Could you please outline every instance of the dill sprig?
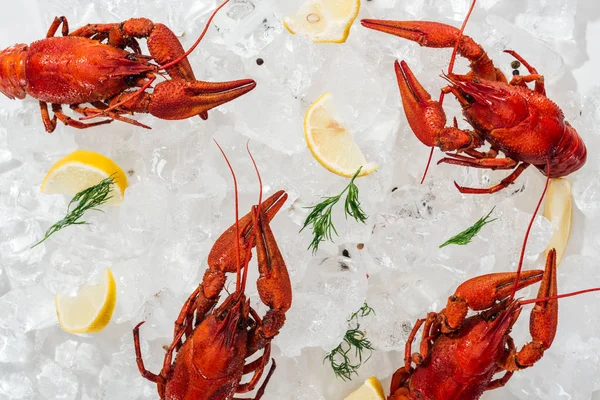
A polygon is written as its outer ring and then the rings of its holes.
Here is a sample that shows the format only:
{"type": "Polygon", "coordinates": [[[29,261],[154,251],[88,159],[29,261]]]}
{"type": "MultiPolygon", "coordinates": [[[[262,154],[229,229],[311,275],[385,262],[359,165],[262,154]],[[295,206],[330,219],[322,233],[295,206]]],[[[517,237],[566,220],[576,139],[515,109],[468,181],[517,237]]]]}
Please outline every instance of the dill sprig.
{"type": "Polygon", "coordinates": [[[357,371],[363,363],[367,362],[370,358],[374,349],[373,345],[366,337],[366,333],[360,329],[359,319],[376,312],[366,303],[348,319],[348,323],[355,323],[355,326],[349,328],[344,335],[343,342],[326,355],[324,362],[329,361],[336,376],[344,381],[351,380],[353,374],[358,375],[357,371]],[[368,357],[364,358],[364,351],[369,351],[368,357]],[[354,348],[354,353],[353,357],[350,356],[354,348]],[[351,358],[358,359],[354,363],[351,358]]]}
{"type": "Polygon", "coordinates": [[[450,244],[463,245],[470,243],[474,236],[478,234],[481,229],[487,224],[497,220],[496,218],[489,220],[490,215],[491,215],[495,208],[495,206],[486,216],[479,219],[474,225],[470,227],[458,234],[454,236],[438,247],[442,248],[450,244]]]}
{"type": "Polygon", "coordinates": [[[357,311],[351,315],[351,316],[348,320],[348,322],[350,322],[354,319],[365,317],[371,314],[371,313],[375,315],[376,315],[375,310],[372,308],[365,302],[363,306],[357,311]]]}
{"type": "Polygon", "coordinates": [[[77,193],[70,202],[65,217],[51,226],[46,232],[43,238],[30,248],[34,248],[49,238],[53,234],[71,225],[77,225],[88,224],[88,222],[78,220],[89,210],[104,212],[96,207],[105,203],[113,197],[110,195],[111,187],[115,182],[112,175],[104,179],[96,185],[85,189],[77,193]],[[77,203],[73,209],[70,208],[77,203]]]}
{"type": "Polygon", "coordinates": [[[360,167],[354,175],[349,183],[346,187],[339,195],[330,197],[325,197],[322,202],[314,206],[306,208],[312,208],[312,210],[305,220],[304,225],[300,231],[304,230],[307,226],[312,225],[313,239],[308,249],[312,249],[314,254],[316,252],[320,243],[325,240],[333,241],[333,234],[339,236],[332,220],[332,211],[334,206],[347,191],[344,208],[346,219],[349,216],[353,218],[358,222],[364,223],[368,217],[361,207],[359,199],[359,190],[354,182],[360,173],[362,167],[360,167]]]}

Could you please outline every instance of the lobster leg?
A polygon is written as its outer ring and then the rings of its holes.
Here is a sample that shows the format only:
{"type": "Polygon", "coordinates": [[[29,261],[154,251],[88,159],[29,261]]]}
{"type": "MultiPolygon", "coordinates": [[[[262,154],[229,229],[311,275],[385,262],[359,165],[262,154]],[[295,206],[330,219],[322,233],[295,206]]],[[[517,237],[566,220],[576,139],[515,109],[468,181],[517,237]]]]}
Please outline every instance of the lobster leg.
{"type": "Polygon", "coordinates": [[[452,154],[450,157],[446,157],[438,161],[438,165],[442,163],[472,167],[476,168],[493,169],[513,169],[517,165],[517,161],[509,158],[487,158],[483,157],[476,159],[466,157],[459,155],[452,154]]]}
{"type": "MultiPolygon", "coordinates": [[[[517,273],[495,273],[480,276],[470,279],[460,285],[452,296],[448,300],[446,308],[439,313],[442,325],[440,330],[445,333],[456,331],[460,326],[467,315],[468,310],[479,311],[487,309],[493,306],[496,302],[504,300],[512,294],[517,273]]],[[[519,277],[519,281],[517,286],[517,290],[529,286],[542,280],[544,276],[544,272],[540,270],[532,270],[522,272],[519,277]]]]}
{"type": "Polygon", "coordinates": [[[473,188],[463,187],[459,185],[455,182],[455,185],[460,192],[464,194],[489,194],[494,193],[506,188],[516,180],[520,175],[530,164],[522,162],[509,176],[505,178],[498,184],[489,188],[473,188]]]}
{"type": "MultiPolygon", "coordinates": [[[[58,104],[52,104],[52,110],[55,116],[66,125],[79,129],[84,129],[89,128],[100,125],[111,123],[113,119],[108,119],[92,123],[85,123],[75,120],[68,116],[63,113],[62,109],[62,105],[58,104]]],[[[56,127],[55,121],[52,128],[51,132],[56,127]]],[[[43,112],[41,117],[44,117],[43,112]]],[[[44,121],[45,126],[47,121],[44,121]]]]}
{"type": "Polygon", "coordinates": [[[408,399],[408,395],[409,393],[406,388],[406,384],[410,378],[413,368],[411,362],[415,362],[419,366],[427,357],[429,350],[429,332],[433,323],[437,317],[437,313],[429,313],[427,319],[421,319],[417,320],[406,342],[405,347],[404,366],[395,371],[392,377],[390,388],[390,400],[401,400],[408,399]],[[426,323],[423,332],[423,337],[420,348],[426,353],[425,357],[418,353],[412,354],[412,343],[423,323],[426,323]],[[424,340],[428,342],[427,344],[424,344],[424,340]]]}
{"type": "MultiPolygon", "coordinates": [[[[521,350],[517,352],[513,350],[506,359],[504,367],[506,370],[511,372],[529,367],[542,358],[544,351],[550,347],[556,334],[558,322],[558,299],[538,301],[532,311],[530,318],[530,333],[533,340],[526,344],[521,350]]],[[[537,296],[539,298],[545,298],[557,295],[556,258],[556,251],[553,249],[548,253],[544,275],[537,296]]]]}
{"type": "Polygon", "coordinates": [[[235,392],[240,393],[246,393],[251,391],[255,388],[259,381],[262,376],[264,369],[266,365],[270,359],[271,347],[270,342],[265,348],[264,354],[259,358],[253,362],[249,364],[244,366],[243,374],[254,372],[254,374],[249,382],[244,384],[239,385],[235,392]]]}
{"type": "MultiPolygon", "coordinates": [[[[403,369],[409,373],[413,370],[411,363],[412,359],[412,343],[414,340],[418,331],[422,325],[425,321],[425,319],[420,319],[416,321],[416,322],[407,340],[405,346],[404,365],[403,369]]],[[[392,391],[394,391],[394,387],[398,388],[399,383],[392,380],[392,391]]]]}
{"type": "MultiPolygon", "coordinates": [[[[77,105],[70,105],[70,108],[82,115],[87,116],[93,115],[98,113],[107,108],[107,106],[99,102],[95,102],[93,105],[97,107],[96,109],[92,108],[84,107],[80,107],[77,105]]],[[[135,125],[146,129],[150,129],[150,127],[146,125],[132,119],[124,117],[119,114],[115,112],[110,111],[106,113],[106,116],[112,119],[135,125]]]]}
{"type": "Polygon", "coordinates": [[[492,148],[486,152],[482,152],[472,149],[466,149],[465,153],[477,159],[486,158],[493,159],[491,158],[496,158],[498,154],[498,151],[492,148]]]}
{"type": "MultiPolygon", "coordinates": [[[[184,50],[180,42],[170,28],[160,23],[156,24],[147,18],[132,18],[122,23],[102,24],[89,24],[73,32],[71,35],[76,36],[91,37],[97,35],[108,35],[108,43],[113,46],[121,48],[130,47],[134,50],[140,47],[130,41],[137,39],[148,38],[148,48],[152,57],[159,65],[166,64],[171,61],[184,54],[184,50]]],[[[194,81],[196,79],[188,59],[184,58],[181,62],[167,70],[168,74],[173,78],[178,78],[190,81],[194,81]]]]}
{"type": "Polygon", "coordinates": [[[39,101],[41,115],[43,123],[44,123],[45,129],[48,133],[52,133],[55,130],[57,122],[57,118],[55,114],[51,120],[50,118],[48,108],[46,102],[39,101]]]}
{"type": "Polygon", "coordinates": [[[62,22],[62,35],[64,36],[68,36],[69,34],[69,28],[67,19],[63,16],[59,17],[55,17],[55,18],[48,30],[46,37],[49,38],[54,36],[58,29],[62,22]]]}
{"type": "Polygon", "coordinates": [[[140,346],[139,327],[145,322],[140,322],[133,330],[134,343],[136,356],[136,360],[139,370],[143,377],[159,385],[164,385],[166,381],[164,377],[155,374],[147,370],[146,369],[144,364],[140,346]]]}
{"type": "Polygon", "coordinates": [[[172,367],[172,360],[174,351],[179,349],[181,345],[183,336],[188,330],[189,325],[191,324],[194,314],[194,310],[193,306],[200,290],[200,285],[189,297],[186,301],[175,324],[174,338],[166,352],[163,363],[163,366],[159,375],[152,373],[145,368],[141,352],[139,337],[139,328],[143,325],[145,321],[140,322],[133,330],[134,341],[136,356],[136,360],[139,370],[143,377],[157,384],[160,397],[164,399],[164,392],[167,379],[172,367]]]}
{"type": "Polygon", "coordinates": [[[430,95],[418,81],[406,63],[402,61],[401,63],[395,62],[395,69],[405,113],[410,126],[419,140],[428,147],[438,146],[443,152],[468,149],[479,146],[480,140],[471,133],[454,127],[446,127],[446,116],[440,103],[431,99],[430,95]]]}
{"type": "MultiPolygon", "coordinates": [[[[512,376],[514,372],[506,371],[504,375],[501,378],[491,381],[486,389],[487,390],[491,390],[505,386],[512,376]]],[[[509,353],[513,353],[516,349],[513,338],[507,335],[507,344],[509,353]]],[[[498,372],[504,370],[501,366],[498,372]]]]}
{"type": "MultiPolygon", "coordinates": [[[[454,48],[460,33],[459,29],[442,23],[421,21],[390,21],[365,19],[360,22],[365,27],[404,38],[415,42],[422,46],[434,48],[454,48]]],[[[458,48],[458,54],[468,59],[471,63],[471,74],[478,78],[495,81],[507,82],[506,78],[500,70],[494,67],[493,63],[481,46],[468,36],[460,36],[460,42],[458,48]]]]}
{"type": "MultiPolygon", "coordinates": [[[[202,285],[199,285],[189,297],[184,304],[177,319],[176,318],[174,329],[174,337],[179,336],[182,330],[187,337],[190,337],[193,330],[192,324],[195,313],[198,307],[198,298],[199,294],[202,289],[202,285]]],[[[180,349],[182,342],[180,339],[176,345],[176,350],[180,349]]],[[[204,318],[204,315],[198,315],[199,320],[204,318]]]]}
{"type": "Polygon", "coordinates": [[[545,96],[546,94],[545,88],[544,77],[538,74],[537,70],[532,66],[521,56],[516,52],[512,50],[505,50],[504,52],[511,55],[527,68],[530,74],[529,76],[514,76],[510,83],[511,85],[516,84],[521,81],[528,82],[535,81],[535,91],[545,96]]]}
{"type": "Polygon", "coordinates": [[[233,400],[260,400],[264,394],[264,392],[269,381],[276,368],[276,363],[274,359],[272,359],[272,365],[263,384],[261,385],[254,398],[249,399],[243,398],[235,398],[234,396],[233,400]]]}

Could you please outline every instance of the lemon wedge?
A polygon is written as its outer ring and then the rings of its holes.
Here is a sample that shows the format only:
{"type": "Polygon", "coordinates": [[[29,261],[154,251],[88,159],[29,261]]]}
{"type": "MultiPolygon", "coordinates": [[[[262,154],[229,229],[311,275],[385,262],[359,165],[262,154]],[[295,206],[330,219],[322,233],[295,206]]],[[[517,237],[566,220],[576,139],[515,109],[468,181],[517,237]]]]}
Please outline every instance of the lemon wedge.
{"type": "Polygon", "coordinates": [[[76,296],[67,296],[59,294],[55,295],[55,305],[58,318],[61,328],[67,332],[72,333],[92,333],[101,331],[107,326],[111,319],[116,303],[116,284],[112,272],[107,268],[102,282],[97,284],[85,285],[80,288],[76,296]]]}
{"type": "Polygon", "coordinates": [[[352,135],[341,120],[335,117],[335,107],[331,93],[327,92],[314,102],[307,111],[304,123],[305,136],[308,147],[318,162],[330,171],[341,176],[352,177],[361,166],[363,168],[358,176],[365,176],[375,171],[378,167],[377,163],[368,162],[355,142],[352,135]]]}
{"type": "Polygon", "coordinates": [[[385,400],[383,388],[379,380],[375,377],[369,377],[361,387],[349,395],[343,400],[385,400]]]}
{"type": "Polygon", "coordinates": [[[547,196],[544,209],[544,216],[551,222],[553,227],[552,236],[545,253],[546,257],[550,249],[555,248],[557,253],[557,266],[559,265],[564,253],[570,237],[572,217],[572,187],[570,182],[564,178],[554,178],[550,180],[547,192],[547,196]]]}
{"type": "Polygon", "coordinates": [[[106,203],[113,204],[117,204],[121,202],[123,198],[125,190],[128,185],[127,178],[123,170],[111,159],[101,154],[95,152],[84,150],[76,150],[58,161],[50,168],[43,181],[41,187],[41,192],[49,194],[57,194],[74,195],[83,190],[99,183],[104,179],[112,176],[115,183],[111,190],[111,199],[106,203]]]}
{"type": "Polygon", "coordinates": [[[349,35],[350,29],[353,23],[357,17],[360,9],[360,0],[308,0],[305,4],[298,9],[294,15],[284,18],[283,23],[285,28],[292,34],[300,34],[310,38],[314,43],[344,43],[349,35]]]}

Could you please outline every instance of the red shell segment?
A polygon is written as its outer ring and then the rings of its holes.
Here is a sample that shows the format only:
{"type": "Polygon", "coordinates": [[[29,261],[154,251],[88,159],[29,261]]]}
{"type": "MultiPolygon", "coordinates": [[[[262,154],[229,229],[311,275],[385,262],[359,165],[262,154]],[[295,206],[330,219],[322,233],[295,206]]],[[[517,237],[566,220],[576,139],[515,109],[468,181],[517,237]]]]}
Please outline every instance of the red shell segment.
{"type": "Polygon", "coordinates": [[[0,91],[10,99],[21,99],[25,98],[26,94],[25,88],[27,84],[25,69],[25,62],[28,52],[28,46],[24,44],[17,44],[0,52],[0,91]]]}
{"type": "Polygon", "coordinates": [[[463,323],[460,331],[453,334],[440,336],[435,342],[432,348],[429,361],[426,366],[421,366],[414,371],[410,380],[411,394],[419,393],[428,399],[443,400],[477,399],[481,396],[497,371],[498,367],[497,361],[502,359],[504,354],[509,331],[513,322],[513,315],[501,315],[493,321],[486,321],[479,315],[467,318],[463,323]]]}
{"type": "Polygon", "coordinates": [[[26,62],[27,93],[41,101],[60,104],[73,104],[88,103],[108,99],[120,93],[129,87],[126,77],[139,75],[154,69],[150,66],[142,64],[137,61],[128,59],[129,52],[85,38],[68,36],[43,39],[31,44],[26,62]]]}

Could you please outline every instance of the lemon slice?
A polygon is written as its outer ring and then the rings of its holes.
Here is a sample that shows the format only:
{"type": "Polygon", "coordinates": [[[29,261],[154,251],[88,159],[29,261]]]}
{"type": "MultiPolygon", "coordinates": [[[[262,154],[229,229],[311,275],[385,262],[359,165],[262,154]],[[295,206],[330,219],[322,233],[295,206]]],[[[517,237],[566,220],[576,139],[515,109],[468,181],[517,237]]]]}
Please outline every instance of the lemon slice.
{"type": "Polygon", "coordinates": [[[343,400],[385,400],[383,388],[379,380],[375,377],[369,377],[361,387],[349,395],[343,400]]]}
{"type": "Polygon", "coordinates": [[[310,150],[319,163],[335,174],[351,178],[362,165],[360,176],[365,176],[375,171],[378,167],[377,163],[368,162],[355,142],[352,135],[345,126],[343,122],[336,118],[333,97],[329,91],[314,102],[307,111],[304,123],[305,137],[310,150]]]}
{"type": "Polygon", "coordinates": [[[51,167],[44,179],[41,186],[41,192],[49,194],[57,194],[74,195],[83,190],[99,183],[107,177],[112,176],[115,183],[112,187],[111,192],[112,198],[106,203],[113,204],[117,204],[121,202],[128,184],[126,175],[120,167],[111,159],[101,154],[95,152],[84,150],[76,150],[58,161],[51,167]]]}
{"type": "Polygon", "coordinates": [[[546,257],[550,249],[555,248],[557,253],[557,266],[559,265],[569,240],[571,230],[572,212],[572,187],[570,182],[564,178],[552,178],[549,183],[544,210],[544,216],[552,223],[553,229],[552,236],[545,253],[546,257]]]}
{"type": "Polygon", "coordinates": [[[283,23],[286,29],[292,34],[300,34],[309,37],[314,43],[344,43],[349,35],[350,29],[353,23],[357,17],[360,9],[360,0],[308,0],[303,6],[298,9],[294,15],[284,18],[283,23]]]}
{"type": "Polygon", "coordinates": [[[97,284],[87,285],[81,287],[75,297],[58,294],[55,297],[55,302],[56,310],[59,322],[63,330],[70,333],[92,333],[101,331],[107,326],[111,319],[116,303],[116,284],[112,272],[107,268],[103,281],[97,284]]]}

